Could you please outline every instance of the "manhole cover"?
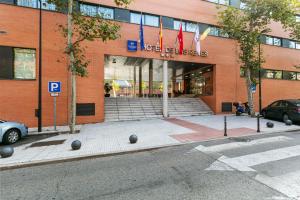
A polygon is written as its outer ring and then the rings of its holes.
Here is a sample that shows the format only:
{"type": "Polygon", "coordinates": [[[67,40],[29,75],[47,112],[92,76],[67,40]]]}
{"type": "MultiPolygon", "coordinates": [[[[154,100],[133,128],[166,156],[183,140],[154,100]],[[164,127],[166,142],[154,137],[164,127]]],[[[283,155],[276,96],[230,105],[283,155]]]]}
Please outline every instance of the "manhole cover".
{"type": "Polygon", "coordinates": [[[249,138],[248,138],[228,138],[231,140],[237,142],[249,142],[253,140],[249,138]]]}
{"type": "Polygon", "coordinates": [[[54,140],[52,141],[38,142],[32,144],[27,148],[34,147],[38,147],[45,146],[56,145],[63,144],[65,140],[54,140]]]}

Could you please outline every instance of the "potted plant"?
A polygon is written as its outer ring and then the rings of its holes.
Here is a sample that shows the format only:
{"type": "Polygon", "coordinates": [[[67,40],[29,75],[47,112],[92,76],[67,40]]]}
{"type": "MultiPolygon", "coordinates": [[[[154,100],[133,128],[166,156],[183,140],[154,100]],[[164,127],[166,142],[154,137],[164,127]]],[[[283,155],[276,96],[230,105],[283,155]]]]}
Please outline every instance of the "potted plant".
{"type": "Polygon", "coordinates": [[[105,83],[104,87],[105,93],[105,97],[110,97],[110,92],[112,88],[112,87],[109,83],[105,83]]]}

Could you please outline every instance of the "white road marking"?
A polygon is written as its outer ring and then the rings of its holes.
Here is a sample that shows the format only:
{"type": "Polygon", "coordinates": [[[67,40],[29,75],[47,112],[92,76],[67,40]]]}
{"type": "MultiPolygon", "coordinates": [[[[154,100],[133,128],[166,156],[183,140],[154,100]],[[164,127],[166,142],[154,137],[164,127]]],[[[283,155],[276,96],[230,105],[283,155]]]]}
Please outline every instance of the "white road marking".
{"type": "Polygon", "coordinates": [[[226,150],[240,148],[250,146],[263,144],[277,142],[287,141],[292,139],[292,138],[284,136],[279,136],[275,137],[272,137],[259,139],[248,142],[235,142],[224,144],[217,145],[206,147],[202,145],[201,145],[195,148],[198,150],[204,152],[220,152],[226,150]]]}
{"type": "Polygon", "coordinates": [[[279,176],[274,177],[270,177],[262,174],[258,174],[255,178],[257,180],[269,186],[270,187],[275,189],[288,196],[292,198],[299,199],[300,199],[300,171],[297,171],[279,176]]]}

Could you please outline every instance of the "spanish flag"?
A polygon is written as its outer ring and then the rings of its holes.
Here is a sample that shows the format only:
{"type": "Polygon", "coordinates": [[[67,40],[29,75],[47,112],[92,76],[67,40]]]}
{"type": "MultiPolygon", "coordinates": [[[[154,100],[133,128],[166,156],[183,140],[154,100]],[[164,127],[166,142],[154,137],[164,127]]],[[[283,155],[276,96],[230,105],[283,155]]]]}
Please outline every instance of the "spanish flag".
{"type": "Polygon", "coordinates": [[[160,24],[159,39],[160,51],[162,51],[163,47],[163,40],[162,25],[162,19],[160,16],[160,24]]]}

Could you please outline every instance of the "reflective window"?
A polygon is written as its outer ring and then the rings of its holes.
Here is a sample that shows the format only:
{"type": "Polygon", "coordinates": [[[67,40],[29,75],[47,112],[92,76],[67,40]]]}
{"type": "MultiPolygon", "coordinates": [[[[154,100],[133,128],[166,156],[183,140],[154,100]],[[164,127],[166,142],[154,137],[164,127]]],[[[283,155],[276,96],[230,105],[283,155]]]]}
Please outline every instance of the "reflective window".
{"type": "Polygon", "coordinates": [[[296,15],[296,22],[300,22],[300,15],[296,15]]]}
{"type": "Polygon", "coordinates": [[[246,3],[241,2],[240,5],[240,9],[245,9],[247,7],[246,3]]]}
{"type": "Polygon", "coordinates": [[[219,4],[228,5],[229,5],[229,0],[219,0],[219,4]]]}
{"type": "Polygon", "coordinates": [[[90,16],[96,16],[97,14],[97,6],[84,4],[80,4],[80,12],[85,15],[90,16]]]}
{"type": "Polygon", "coordinates": [[[219,36],[219,28],[215,27],[210,27],[210,31],[209,35],[218,36],[219,36]]]}
{"type": "Polygon", "coordinates": [[[114,19],[114,10],[112,8],[100,7],[98,9],[98,14],[104,18],[107,19],[114,19]]]}
{"type": "Polygon", "coordinates": [[[296,49],[300,49],[300,42],[296,42],[296,49]]]}
{"type": "Polygon", "coordinates": [[[22,6],[36,8],[38,7],[38,0],[17,0],[17,5],[22,6]]]}
{"type": "Polygon", "coordinates": [[[186,25],[186,31],[191,32],[196,32],[196,31],[198,24],[194,23],[187,22],[186,25]]]}
{"type": "Polygon", "coordinates": [[[297,80],[299,80],[300,82],[300,72],[298,72],[297,75],[297,80]]]}
{"type": "Polygon", "coordinates": [[[273,41],[275,43],[272,43],[276,46],[281,46],[281,39],[279,38],[275,38],[274,36],[273,41]]]}
{"type": "MultiPolygon", "coordinates": [[[[137,13],[130,13],[130,23],[140,24],[141,16],[141,14],[137,13]]],[[[143,17],[143,21],[144,23],[144,19],[143,17]]]]}
{"type": "Polygon", "coordinates": [[[36,55],[35,50],[29,49],[14,48],[14,78],[17,79],[35,79],[36,77],[36,55]]]}
{"type": "Polygon", "coordinates": [[[153,26],[158,27],[159,25],[159,17],[157,16],[149,15],[145,15],[144,17],[145,21],[145,25],[153,26]]]}
{"type": "Polygon", "coordinates": [[[289,41],[289,48],[296,48],[296,42],[294,41],[289,41]]]}
{"type": "Polygon", "coordinates": [[[273,45],[273,38],[268,36],[266,36],[266,44],[273,45]]]}
{"type": "Polygon", "coordinates": [[[286,80],[296,80],[297,76],[297,73],[296,72],[284,71],[283,72],[283,79],[286,80]]]}
{"type": "Polygon", "coordinates": [[[176,20],[174,20],[174,28],[175,30],[179,30],[180,28],[180,24],[182,24],[182,30],[185,31],[186,29],[186,24],[187,23],[176,20]]]}

